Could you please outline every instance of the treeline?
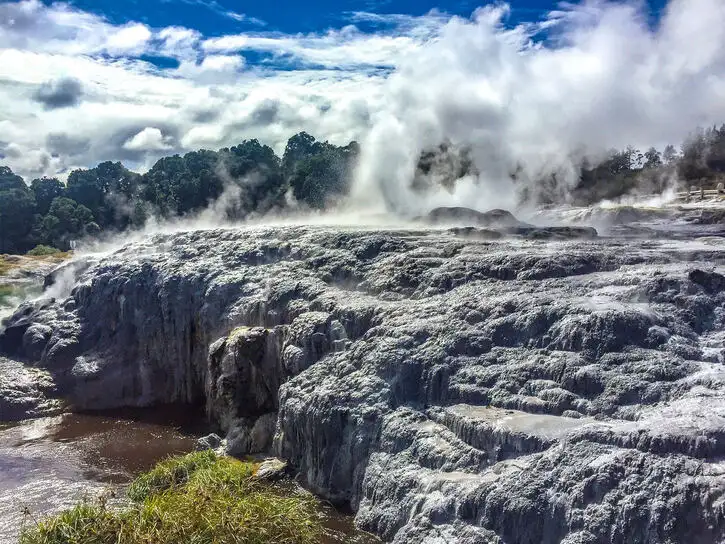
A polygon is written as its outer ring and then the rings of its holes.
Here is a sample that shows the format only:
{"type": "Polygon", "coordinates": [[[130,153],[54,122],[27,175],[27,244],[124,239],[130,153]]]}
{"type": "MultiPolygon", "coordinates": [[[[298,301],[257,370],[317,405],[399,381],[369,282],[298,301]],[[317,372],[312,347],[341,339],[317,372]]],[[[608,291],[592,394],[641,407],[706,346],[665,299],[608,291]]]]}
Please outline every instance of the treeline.
{"type": "MultiPolygon", "coordinates": [[[[203,150],[162,158],[144,175],[131,172],[118,162],[103,162],[94,168],[76,170],[70,173],[65,185],[55,178],[35,178],[29,185],[7,167],[0,167],[0,253],[23,253],[40,244],[66,250],[74,240],[104,232],[142,227],[152,217],[168,218],[186,216],[206,208],[228,191],[230,196],[215,208],[229,219],[242,219],[250,214],[285,208],[292,202],[314,209],[324,208],[347,194],[360,149],[356,141],[342,147],[319,141],[302,131],[288,140],[283,157],[279,158],[271,148],[253,139],[236,146],[215,151],[203,150]]],[[[658,193],[673,185],[688,189],[692,186],[712,188],[725,177],[725,127],[721,128],[698,129],[688,136],[679,149],[669,144],[661,151],[651,148],[643,152],[632,147],[611,151],[595,165],[584,159],[580,165],[577,183],[573,189],[560,178],[566,173],[548,173],[535,181],[521,184],[520,199],[541,204],[567,202],[586,204],[634,193],[658,193]]],[[[478,173],[469,148],[444,142],[434,148],[423,151],[411,176],[410,188],[415,191],[427,191],[439,186],[454,192],[456,181],[465,176],[477,177],[478,173]]],[[[519,182],[523,167],[510,174],[513,183],[519,182]]]]}
{"type": "MultiPolygon", "coordinates": [[[[558,172],[555,167],[536,177],[520,163],[508,174],[517,191],[521,202],[541,205],[569,203],[576,205],[588,205],[606,199],[613,199],[630,194],[658,194],[671,187],[688,190],[692,187],[713,188],[725,178],[725,124],[719,128],[697,129],[687,137],[678,150],[672,145],[668,145],[661,151],[652,147],[644,152],[631,146],[621,150],[611,150],[596,161],[589,160],[584,153],[570,157],[567,163],[577,165],[577,183],[571,188],[571,172],[567,167],[558,172]]],[[[436,147],[422,152],[409,185],[412,191],[423,192],[439,187],[453,192],[458,179],[467,176],[478,178],[479,172],[472,157],[471,148],[446,141],[436,147]]]]}
{"type": "Polygon", "coordinates": [[[643,152],[631,146],[619,151],[613,149],[603,161],[595,165],[591,165],[585,161],[582,165],[579,182],[571,193],[575,203],[587,204],[635,193],[645,194],[662,192],[669,187],[674,186],[681,190],[688,190],[692,187],[712,189],[725,178],[725,124],[719,128],[715,127],[705,129],[699,128],[689,135],[681,145],[679,151],[672,145],[667,145],[661,152],[653,147],[643,152]]]}
{"type": "Polygon", "coordinates": [[[70,172],[65,185],[55,178],[35,178],[29,185],[7,167],[0,167],[0,253],[23,253],[38,245],[45,245],[64,250],[69,249],[72,241],[104,231],[118,231],[142,227],[150,217],[166,218],[189,215],[206,208],[226,191],[232,195],[220,210],[229,219],[241,219],[254,212],[263,213],[277,207],[286,207],[289,192],[300,205],[320,209],[348,192],[359,149],[357,142],[342,147],[319,141],[303,131],[289,139],[283,157],[279,158],[270,147],[259,143],[256,139],[244,141],[240,145],[215,151],[203,150],[162,158],[145,174],[134,173],[118,162],[104,162],[93,168],[70,172]]]}

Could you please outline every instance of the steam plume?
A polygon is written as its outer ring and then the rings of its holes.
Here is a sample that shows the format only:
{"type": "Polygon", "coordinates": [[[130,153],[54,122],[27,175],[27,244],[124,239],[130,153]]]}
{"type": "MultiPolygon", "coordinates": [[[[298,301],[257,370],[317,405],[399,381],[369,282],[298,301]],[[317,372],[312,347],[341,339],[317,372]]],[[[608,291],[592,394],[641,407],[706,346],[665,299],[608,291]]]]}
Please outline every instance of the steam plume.
{"type": "Polygon", "coordinates": [[[423,212],[436,205],[466,205],[483,209],[514,206],[522,185],[537,191],[537,181],[554,172],[562,194],[576,181],[577,168],[583,157],[596,158],[609,148],[632,144],[644,148],[680,141],[695,126],[721,122],[725,112],[725,4],[721,0],[671,0],[654,27],[642,3],[586,2],[580,5],[563,4],[542,22],[519,25],[512,29],[503,25],[510,12],[506,5],[478,9],[471,19],[454,18],[447,22],[437,39],[429,41],[408,56],[386,83],[387,101],[374,117],[372,128],[362,144],[362,155],[354,191],[355,203],[377,209],[385,208],[411,214],[423,212]],[[469,147],[478,175],[460,179],[451,193],[442,188],[421,194],[410,191],[410,184],[420,152],[446,142],[469,147]]]}

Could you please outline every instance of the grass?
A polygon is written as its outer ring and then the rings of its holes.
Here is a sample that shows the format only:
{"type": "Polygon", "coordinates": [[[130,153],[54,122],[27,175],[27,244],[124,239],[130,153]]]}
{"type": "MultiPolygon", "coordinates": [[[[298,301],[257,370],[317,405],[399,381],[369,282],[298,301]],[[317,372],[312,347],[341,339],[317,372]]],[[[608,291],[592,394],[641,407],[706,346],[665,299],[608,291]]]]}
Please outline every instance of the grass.
{"type": "Polygon", "coordinates": [[[5,256],[0,255],[0,276],[7,274],[11,269],[16,267],[16,264],[6,259],[5,256]]]}
{"type": "Polygon", "coordinates": [[[46,263],[50,262],[59,263],[71,256],[73,252],[63,252],[43,246],[49,250],[53,250],[53,252],[46,252],[43,249],[36,253],[32,253],[36,248],[27,254],[22,256],[18,255],[14,255],[0,254],[0,276],[5,275],[15,268],[24,267],[28,266],[32,268],[34,262],[46,263]]]}
{"type": "Polygon", "coordinates": [[[173,544],[309,544],[318,542],[323,532],[322,521],[315,499],[310,494],[294,493],[253,479],[255,464],[215,455],[211,450],[168,459],[136,479],[128,490],[132,505],[122,510],[110,509],[103,498],[95,503],[83,502],[60,514],[37,522],[21,531],[19,544],[173,544]]]}

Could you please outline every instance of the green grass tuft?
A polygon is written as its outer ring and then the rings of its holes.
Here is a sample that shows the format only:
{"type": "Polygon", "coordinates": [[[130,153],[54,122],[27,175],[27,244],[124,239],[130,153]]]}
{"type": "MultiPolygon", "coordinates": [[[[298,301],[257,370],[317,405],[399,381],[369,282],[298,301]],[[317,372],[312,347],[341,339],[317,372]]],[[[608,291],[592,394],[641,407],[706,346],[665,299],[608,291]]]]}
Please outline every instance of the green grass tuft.
{"type": "Polygon", "coordinates": [[[29,530],[23,530],[20,537],[20,542],[24,544],[117,544],[117,535],[121,534],[123,519],[106,508],[103,503],[93,504],[88,502],[84,502],[71,509],[51,518],[38,522],[36,526],[29,530]]]}
{"type": "Polygon", "coordinates": [[[141,475],[133,481],[128,491],[128,495],[131,500],[139,502],[154,494],[187,483],[191,475],[200,469],[208,469],[217,463],[222,463],[222,459],[218,458],[213,451],[207,450],[188,454],[183,456],[171,457],[159,463],[151,470],[141,475]]]}
{"type": "Polygon", "coordinates": [[[96,505],[84,502],[72,509],[23,529],[19,544],[260,544],[273,542],[280,544],[310,544],[319,542],[323,532],[321,515],[315,499],[307,493],[300,493],[258,482],[252,477],[256,468],[254,464],[216,455],[211,450],[168,459],[138,478],[132,484],[128,494],[135,504],[123,510],[111,510],[102,499],[96,505]]]}

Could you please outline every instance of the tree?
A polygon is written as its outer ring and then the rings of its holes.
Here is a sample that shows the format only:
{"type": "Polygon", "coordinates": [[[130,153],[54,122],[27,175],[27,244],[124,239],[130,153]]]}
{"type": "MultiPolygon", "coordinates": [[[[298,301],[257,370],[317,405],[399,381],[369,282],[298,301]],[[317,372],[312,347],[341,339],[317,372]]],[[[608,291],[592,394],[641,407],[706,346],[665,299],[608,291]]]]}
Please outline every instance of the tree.
{"type": "Polygon", "coordinates": [[[692,133],[691,133],[682,145],[682,156],[678,165],[678,170],[682,178],[687,181],[698,181],[709,176],[709,172],[706,163],[707,152],[709,146],[708,142],[709,136],[702,128],[698,128],[692,133]]]}
{"type": "Polygon", "coordinates": [[[22,178],[14,173],[9,167],[0,166],[0,253],[6,253],[23,252],[30,248],[28,237],[32,228],[36,204],[32,193],[22,178]]]}
{"type": "Polygon", "coordinates": [[[113,227],[121,229],[125,228],[129,222],[128,204],[133,197],[137,195],[140,179],[139,175],[126,169],[119,161],[115,163],[106,161],[89,170],[75,170],[68,176],[67,196],[91,210],[96,221],[101,227],[113,227]]]}
{"type": "Polygon", "coordinates": [[[725,125],[721,125],[720,129],[713,128],[710,134],[709,144],[706,162],[708,169],[717,172],[725,172],[725,125]]]}
{"type": "MultiPolygon", "coordinates": [[[[0,253],[23,253],[31,247],[28,238],[33,225],[35,206],[35,201],[32,194],[20,177],[24,189],[17,188],[0,190],[0,253]]],[[[9,182],[3,186],[10,186],[9,182]]]]}
{"type": "Polygon", "coordinates": [[[197,186],[198,190],[193,207],[196,208],[206,206],[212,201],[216,199],[222,194],[224,186],[224,182],[220,173],[219,154],[216,152],[208,150],[201,150],[187,153],[183,158],[189,174],[198,180],[197,186]]]}
{"type": "Polygon", "coordinates": [[[15,189],[23,191],[27,190],[27,187],[22,177],[15,174],[13,172],[9,167],[4,166],[0,166],[0,191],[11,190],[15,189]]]}
{"type": "Polygon", "coordinates": [[[72,199],[64,197],[58,197],[53,200],[47,215],[42,219],[42,234],[48,245],[62,249],[69,249],[71,241],[83,237],[86,233],[87,228],[95,232],[100,230],[93,220],[93,214],[88,208],[72,199]]]}
{"type": "Polygon", "coordinates": [[[359,145],[354,141],[343,147],[339,147],[326,142],[319,142],[306,132],[301,132],[289,138],[282,161],[282,171],[296,199],[315,208],[324,208],[328,202],[348,192],[353,168],[359,155],[359,145]]]}
{"type": "Polygon", "coordinates": [[[654,147],[650,147],[644,154],[645,161],[643,167],[643,168],[648,169],[653,169],[662,166],[662,158],[660,154],[654,147]]]}
{"type": "Polygon", "coordinates": [[[64,195],[65,191],[65,186],[56,178],[50,178],[45,177],[32,180],[30,187],[35,199],[37,206],[37,213],[44,215],[47,213],[53,200],[58,197],[64,195]]]}
{"type": "MultiPolygon", "coordinates": [[[[446,140],[434,148],[422,151],[418,159],[414,176],[410,185],[413,190],[424,191],[441,186],[450,192],[454,190],[456,181],[466,176],[478,176],[478,171],[473,160],[470,147],[466,146],[457,146],[448,140],[446,140]]],[[[522,168],[519,164],[509,175],[514,182],[521,173],[522,168]]]]}
{"type": "Polygon", "coordinates": [[[318,152],[318,144],[313,136],[303,131],[291,137],[287,142],[282,161],[282,169],[285,175],[289,177],[294,173],[295,165],[302,160],[318,152]]]}
{"type": "Polygon", "coordinates": [[[85,206],[92,211],[97,210],[102,206],[104,199],[104,193],[106,189],[102,184],[98,177],[95,169],[79,169],[71,172],[68,178],[67,185],[67,196],[76,202],[85,206]]]}
{"type": "Polygon", "coordinates": [[[354,162],[357,157],[357,144],[353,142],[348,147],[340,148],[325,143],[320,152],[298,161],[295,166],[294,173],[290,179],[290,186],[296,199],[314,208],[323,209],[333,199],[338,198],[348,192],[354,162]]]}
{"type": "Polygon", "coordinates": [[[668,144],[664,149],[662,155],[662,160],[664,164],[668,166],[673,165],[677,161],[678,157],[677,152],[675,148],[672,144],[668,144]]]}
{"type": "Polygon", "coordinates": [[[220,151],[222,163],[230,178],[240,189],[239,195],[241,211],[245,215],[252,211],[264,212],[274,205],[282,202],[285,191],[285,180],[281,170],[280,160],[269,146],[262,145],[255,139],[243,141],[240,145],[220,151]]]}
{"type": "Polygon", "coordinates": [[[142,197],[155,205],[160,213],[164,216],[181,214],[196,208],[193,193],[196,187],[191,178],[193,177],[189,171],[183,158],[177,154],[173,156],[161,158],[154,165],[143,177],[142,197]],[[187,185],[183,190],[182,185],[187,185]],[[188,193],[191,197],[185,197],[188,193]]]}

